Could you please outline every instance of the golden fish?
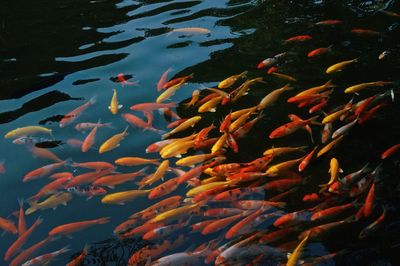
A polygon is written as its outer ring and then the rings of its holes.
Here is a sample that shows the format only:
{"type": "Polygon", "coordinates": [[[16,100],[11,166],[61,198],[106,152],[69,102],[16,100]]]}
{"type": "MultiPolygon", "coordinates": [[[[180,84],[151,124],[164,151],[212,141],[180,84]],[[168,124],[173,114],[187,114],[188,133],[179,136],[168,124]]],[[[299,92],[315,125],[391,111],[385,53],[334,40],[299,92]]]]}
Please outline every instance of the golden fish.
{"type": "Polygon", "coordinates": [[[176,127],[174,129],[167,133],[162,136],[163,139],[167,138],[172,135],[176,133],[184,130],[195,125],[200,121],[202,117],[200,116],[195,116],[191,118],[190,118],[176,127]]]}
{"type": "Polygon", "coordinates": [[[165,90],[162,94],[160,94],[156,100],[157,103],[161,103],[166,100],[168,99],[175,94],[176,91],[183,86],[186,81],[187,80],[183,80],[177,84],[174,85],[165,90]]]}
{"type": "Polygon", "coordinates": [[[294,88],[290,87],[290,84],[286,84],[284,87],[277,89],[271,92],[264,97],[257,106],[257,110],[261,110],[264,109],[275,102],[283,92],[293,89],[294,88]]]}
{"type": "Polygon", "coordinates": [[[268,168],[266,172],[265,172],[267,176],[275,176],[279,175],[279,173],[290,168],[294,166],[303,160],[304,157],[303,157],[301,158],[300,158],[283,162],[272,166],[268,168]]]}
{"type": "Polygon", "coordinates": [[[337,144],[343,139],[344,135],[341,135],[341,136],[334,140],[329,143],[320,150],[317,154],[317,158],[321,156],[329,151],[337,144]]]}
{"type": "Polygon", "coordinates": [[[347,65],[358,62],[358,58],[356,58],[356,59],[344,61],[337,63],[327,68],[326,73],[329,74],[337,72],[343,70],[347,65]]]}
{"type": "Polygon", "coordinates": [[[109,194],[103,197],[101,201],[102,203],[107,204],[118,204],[122,205],[126,202],[131,201],[137,198],[137,197],[146,196],[152,190],[130,190],[126,191],[118,192],[110,194],[109,194]]]}
{"type": "Polygon", "coordinates": [[[118,110],[122,108],[122,105],[119,105],[118,102],[117,97],[117,93],[116,89],[113,90],[113,94],[110,104],[110,106],[108,107],[111,113],[115,115],[116,114],[118,113],[118,110]]]}
{"type": "Polygon", "coordinates": [[[42,202],[32,201],[28,203],[32,206],[26,210],[24,214],[28,215],[38,210],[53,209],[53,210],[57,208],[57,206],[62,204],[62,205],[66,206],[68,201],[72,200],[72,194],[70,193],[65,192],[61,192],[51,196],[42,202]]]}
{"type": "Polygon", "coordinates": [[[245,78],[248,72],[249,71],[245,71],[241,73],[240,74],[231,76],[225,79],[218,84],[218,88],[223,89],[229,88],[230,87],[240,78],[245,78]]]}
{"type": "Polygon", "coordinates": [[[9,131],[4,137],[5,138],[16,138],[18,137],[42,133],[43,134],[48,134],[52,135],[52,130],[44,127],[38,126],[29,126],[25,127],[19,128],[9,131]]]}
{"type": "Polygon", "coordinates": [[[99,153],[101,154],[105,152],[109,151],[121,145],[118,143],[123,140],[128,134],[127,131],[129,127],[128,125],[123,132],[115,135],[111,137],[102,144],[99,149],[99,153]]]}
{"type": "Polygon", "coordinates": [[[374,82],[371,82],[363,83],[351,86],[345,89],[344,93],[357,93],[357,92],[366,88],[380,86],[384,86],[388,84],[392,84],[392,82],[378,81],[374,82]]]}

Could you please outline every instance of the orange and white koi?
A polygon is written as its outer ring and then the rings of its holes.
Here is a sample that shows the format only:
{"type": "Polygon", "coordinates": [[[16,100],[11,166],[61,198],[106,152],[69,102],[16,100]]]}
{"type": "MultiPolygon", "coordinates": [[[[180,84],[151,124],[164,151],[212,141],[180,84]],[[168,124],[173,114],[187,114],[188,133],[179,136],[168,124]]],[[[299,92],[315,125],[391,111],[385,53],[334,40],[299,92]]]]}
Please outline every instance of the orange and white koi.
{"type": "Polygon", "coordinates": [[[271,139],[278,138],[289,135],[293,133],[299,129],[305,126],[310,124],[316,120],[319,116],[315,116],[306,120],[297,121],[293,121],[286,124],[277,128],[270,133],[269,138],[271,139]]]}
{"type": "Polygon", "coordinates": [[[300,163],[298,168],[299,172],[303,171],[309,164],[315,153],[318,147],[316,147],[300,162],[302,163],[300,163]]]}

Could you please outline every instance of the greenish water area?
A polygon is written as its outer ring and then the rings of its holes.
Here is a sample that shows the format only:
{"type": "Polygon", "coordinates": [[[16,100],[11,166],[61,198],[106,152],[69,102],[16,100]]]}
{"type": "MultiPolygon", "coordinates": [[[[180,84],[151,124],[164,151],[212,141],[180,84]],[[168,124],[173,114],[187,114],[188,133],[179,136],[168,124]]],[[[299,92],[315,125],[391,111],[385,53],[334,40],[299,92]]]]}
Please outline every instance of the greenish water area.
{"type": "MultiPolygon", "coordinates": [[[[17,1],[5,0],[0,3],[0,133],[4,136],[12,130],[29,126],[40,126],[52,130],[51,134],[35,133],[21,134],[22,139],[0,137],[0,196],[0,216],[18,227],[19,201],[23,202],[25,212],[32,204],[32,197],[52,181],[48,176],[58,172],[69,172],[75,177],[95,170],[72,166],[73,162],[106,162],[117,166],[110,174],[131,173],[143,169],[149,175],[156,172],[157,164],[130,166],[117,165],[116,160],[123,157],[137,157],[161,161],[168,160],[170,168],[162,179],[142,188],[137,184],[144,176],[113,186],[93,186],[94,179],[69,189],[67,183],[43,194],[39,202],[62,192],[72,196],[67,202],[25,215],[28,229],[39,217],[43,220],[11,258],[3,259],[19,235],[3,231],[5,222],[0,219],[0,265],[9,265],[18,254],[46,238],[53,228],[63,224],[109,217],[107,222],[48,239],[48,243],[14,265],[21,265],[30,259],[68,246],[68,251],[54,258],[49,265],[65,265],[81,253],[85,245],[90,247],[82,265],[128,265],[129,258],[141,248],[143,258],[138,265],[279,265],[285,265],[305,237],[304,232],[319,225],[342,221],[338,225],[313,231],[321,234],[316,237],[310,235],[295,265],[400,265],[400,235],[399,197],[400,189],[400,150],[395,151],[383,160],[380,155],[389,148],[400,143],[400,3],[396,1],[315,1],[171,0],[156,1],[107,0],[17,1]],[[324,117],[343,109],[352,100],[352,108],[347,109],[352,115],[366,98],[370,101],[358,115],[333,122],[333,131],[351,122],[355,123],[329,152],[319,157],[314,155],[304,171],[297,171],[298,163],[284,174],[303,180],[295,186],[280,184],[277,190],[246,194],[241,200],[269,200],[280,193],[289,192],[276,202],[282,203],[268,210],[237,208],[239,200],[221,201],[206,200],[198,210],[158,226],[180,225],[170,235],[144,239],[142,234],[124,237],[113,232],[115,228],[133,214],[174,195],[182,197],[175,209],[193,204],[187,193],[211,175],[200,172],[187,185],[185,181],[168,195],[155,199],[139,196],[122,204],[106,204],[104,196],[123,191],[152,189],[192,169],[187,166],[177,166],[177,157],[161,158],[159,153],[146,153],[146,147],[161,140],[161,135],[172,130],[167,124],[178,119],[160,109],[152,112],[152,127],[164,131],[145,130],[126,121],[122,114],[133,114],[148,122],[148,115],[129,108],[140,103],[154,103],[163,91],[157,91],[157,82],[168,69],[168,80],[189,76],[183,86],[162,103],[171,103],[171,110],[184,119],[201,115],[200,122],[170,138],[186,137],[213,124],[218,127],[210,131],[209,138],[226,136],[217,129],[227,115],[238,110],[257,106],[265,95],[289,83],[291,89],[282,93],[274,103],[264,109],[251,111],[247,120],[258,119],[249,132],[236,140],[239,149],[236,153],[226,140],[220,154],[226,157],[222,164],[235,163],[243,165],[263,156],[264,151],[271,148],[307,146],[304,151],[274,157],[269,166],[310,154],[314,148],[319,152],[332,140],[321,142],[324,117]],[[262,78],[249,87],[248,93],[226,104],[218,103],[215,111],[199,113],[198,107],[187,107],[195,90],[200,90],[200,99],[209,96],[222,80],[245,71],[249,71],[232,86],[221,90],[233,97],[237,93],[232,91],[248,80],[262,78]],[[192,225],[210,219],[203,213],[216,208],[233,208],[242,215],[234,222],[219,225],[215,233],[194,232],[192,225]],[[367,164],[368,171],[340,192],[321,192],[321,184],[326,184],[331,176],[328,172],[332,158],[337,158],[343,173],[339,173],[342,187],[346,176],[361,169],[367,164]],[[304,220],[290,227],[280,240],[259,243],[263,235],[280,230],[274,223],[278,217],[302,210],[304,220]],[[292,134],[277,138],[269,138],[273,130],[289,122],[288,114],[295,114],[304,120],[319,115],[310,125],[313,139],[302,127],[292,134]],[[286,101],[304,90],[324,84],[330,80],[335,86],[312,95],[318,99],[302,108],[286,101]],[[75,130],[77,123],[98,122],[111,124],[97,129],[94,145],[85,153],[78,142],[84,140],[92,129],[75,130]],[[49,158],[49,151],[67,163],[34,180],[24,180],[24,176],[31,171],[56,162],[49,158]],[[350,203],[354,205],[324,221],[311,221],[310,216],[320,210],[350,203]],[[228,240],[226,234],[229,228],[258,211],[262,212],[246,223],[253,225],[228,240]],[[114,149],[99,154],[100,146],[109,138],[123,131],[128,125],[127,134],[114,149]],[[356,93],[343,93],[352,85],[384,81],[364,88],[356,93]],[[327,74],[327,68],[337,63],[356,59],[339,71],[327,74]],[[120,108],[115,115],[109,111],[115,89],[120,108]],[[171,264],[157,259],[174,254],[192,257],[186,260],[173,257],[171,264]],[[159,247],[166,243],[168,247],[159,254],[144,251],[144,247],[159,247]],[[222,259],[223,247],[231,247],[242,240],[242,244],[222,259]],[[86,108],[76,117],[65,117],[73,110],[86,104],[86,108]],[[308,109],[326,99],[326,105],[311,114],[308,109]],[[319,200],[303,201],[304,196],[317,192],[319,200]],[[205,262],[207,255],[218,248],[222,248],[210,262],[205,262]],[[256,67],[267,58],[275,61],[268,67],[256,67]],[[372,210],[363,217],[357,216],[367,204],[372,210]],[[314,56],[306,56],[316,48],[326,48],[314,56]],[[87,199],[96,187],[101,193],[87,199]],[[72,118],[73,122],[63,127],[64,120],[72,118]],[[276,217],[263,218],[265,214],[274,212],[276,217]],[[277,67],[276,73],[266,73],[273,66],[277,67]]],[[[212,182],[228,182],[221,191],[255,188],[283,178],[283,174],[233,184],[229,183],[229,175],[225,173],[212,182]]],[[[181,158],[211,152],[212,144],[198,149],[190,148],[181,158]]],[[[128,232],[147,223],[146,219],[138,219],[128,232]]],[[[236,213],[213,218],[221,220],[236,213]]]]}

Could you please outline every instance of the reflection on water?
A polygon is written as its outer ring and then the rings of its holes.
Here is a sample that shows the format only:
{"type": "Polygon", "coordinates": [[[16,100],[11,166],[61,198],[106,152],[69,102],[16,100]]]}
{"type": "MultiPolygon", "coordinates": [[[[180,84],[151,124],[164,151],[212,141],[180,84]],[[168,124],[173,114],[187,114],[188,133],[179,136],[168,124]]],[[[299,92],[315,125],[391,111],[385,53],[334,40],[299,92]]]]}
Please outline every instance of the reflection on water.
{"type": "MultiPolygon", "coordinates": [[[[0,96],[1,104],[0,121],[3,133],[18,127],[40,124],[54,129],[54,139],[38,146],[50,149],[63,159],[71,157],[78,162],[92,160],[112,161],[124,155],[146,157],[144,150],[147,145],[159,139],[158,135],[129,128],[130,135],[119,149],[112,153],[99,156],[97,149],[85,154],[64,144],[71,139],[81,140],[86,136],[70,128],[62,131],[57,124],[65,114],[96,95],[99,102],[80,119],[92,122],[112,122],[114,128],[99,129],[98,138],[102,140],[121,131],[126,124],[107,110],[114,88],[118,88],[118,97],[125,113],[132,104],[153,101],[157,96],[155,84],[166,69],[172,67],[171,78],[194,74],[189,85],[176,93],[174,101],[186,101],[195,89],[214,85],[226,77],[249,69],[249,78],[266,75],[255,67],[260,60],[288,50],[288,59],[282,67],[282,72],[294,75],[297,79],[296,88],[305,88],[326,82],[326,75],[320,70],[333,63],[355,56],[362,56],[364,60],[360,65],[338,76],[335,82],[341,89],[355,82],[364,82],[366,78],[373,80],[398,80],[400,69],[398,58],[400,54],[399,31],[399,18],[383,15],[381,9],[400,10],[397,1],[216,1],[212,0],[194,1],[75,1],[9,1],[0,11],[0,96]],[[332,45],[333,55],[317,60],[305,59],[305,53],[316,47],[326,47],[332,45]],[[380,38],[366,39],[349,34],[350,28],[368,28],[382,32],[380,38]],[[312,42],[300,45],[285,44],[281,41],[298,34],[309,34],[317,36],[312,42]],[[314,28],[311,23],[332,18],[344,20],[344,24],[336,28],[314,28]],[[210,34],[171,33],[172,28],[201,27],[211,30],[210,34]],[[124,73],[127,80],[138,82],[138,86],[122,86],[118,80],[118,73],[124,73]],[[375,59],[386,48],[392,53],[382,62],[375,59]]],[[[85,265],[125,265],[131,253],[146,244],[134,238],[122,240],[111,238],[113,228],[131,214],[150,204],[145,198],[123,206],[105,206],[96,197],[88,201],[76,196],[67,206],[41,212],[45,222],[28,243],[27,247],[39,241],[51,228],[62,223],[108,216],[112,217],[112,222],[97,229],[91,228],[70,240],[64,239],[53,246],[69,243],[74,252],[81,250],[86,242],[92,244],[85,265]]],[[[338,265],[365,265],[371,261],[396,264],[396,252],[398,248],[398,192],[394,187],[399,183],[392,178],[397,175],[398,167],[395,163],[384,163],[385,182],[377,193],[388,207],[390,214],[388,231],[365,240],[358,240],[358,232],[368,224],[351,225],[319,242],[314,243],[306,252],[306,256],[320,256],[343,248],[353,256],[338,256],[338,265]]],[[[336,152],[343,155],[343,168],[348,172],[368,161],[376,161],[373,151],[381,151],[399,139],[400,124],[398,104],[387,106],[384,114],[361,129],[355,129],[336,152]],[[391,125],[390,130],[381,131],[391,125]]],[[[1,140],[0,158],[4,158],[7,171],[0,182],[1,201],[8,203],[0,205],[0,216],[4,217],[17,209],[17,198],[28,198],[46,184],[43,180],[26,184],[20,180],[28,172],[46,163],[40,159],[33,160],[24,147],[14,145],[7,140],[1,140]]],[[[294,106],[274,105],[273,116],[268,114],[253,128],[252,137],[240,141],[240,147],[250,147],[237,154],[227,152],[232,161],[246,162],[256,158],[266,147],[265,128],[273,128],[283,123],[287,113],[299,111],[294,106]]],[[[265,94],[265,87],[276,88],[285,84],[282,80],[266,77],[267,85],[259,84],[252,89],[247,97],[236,102],[237,109],[256,105],[265,94]]],[[[311,206],[298,200],[299,192],[288,198],[288,212],[311,206]]],[[[207,114],[199,126],[207,125],[210,120],[220,120],[230,111],[227,107],[216,114],[207,114]]],[[[320,182],[314,181],[300,188],[302,195],[314,191],[320,182]]],[[[185,230],[186,238],[194,241],[187,246],[200,244],[203,239],[185,230]]],[[[317,163],[323,166],[313,172],[312,176],[325,176],[327,161],[317,163]]],[[[303,139],[303,135],[280,144],[296,146],[303,139]]],[[[194,116],[181,105],[177,110],[182,117],[194,116]]],[[[156,116],[155,127],[164,129],[167,122],[156,116]]],[[[343,96],[335,95],[330,101],[344,104],[343,96]]],[[[7,234],[1,242],[12,243],[14,237],[7,234]]],[[[120,190],[135,189],[134,184],[122,185],[120,190]]],[[[298,243],[295,236],[288,240],[289,246],[298,243]]],[[[69,261],[70,253],[55,263],[69,261]]],[[[42,250],[48,252],[55,251],[54,246],[42,250]]],[[[33,223],[35,217],[28,217],[29,224],[33,223]]],[[[117,171],[128,171],[124,168],[117,171]]]]}

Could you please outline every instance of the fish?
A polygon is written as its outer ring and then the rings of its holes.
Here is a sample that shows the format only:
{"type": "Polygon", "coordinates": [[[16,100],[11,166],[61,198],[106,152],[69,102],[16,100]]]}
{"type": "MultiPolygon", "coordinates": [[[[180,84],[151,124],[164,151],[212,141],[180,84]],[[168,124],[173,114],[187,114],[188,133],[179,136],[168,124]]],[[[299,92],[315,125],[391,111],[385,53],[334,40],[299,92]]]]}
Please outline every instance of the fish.
{"type": "Polygon", "coordinates": [[[193,106],[198,102],[200,95],[200,91],[198,90],[194,90],[192,93],[192,95],[191,100],[187,103],[184,104],[186,108],[193,106]]]}
{"type": "Polygon", "coordinates": [[[278,99],[282,93],[293,89],[293,87],[290,87],[290,84],[286,84],[286,85],[278,89],[276,89],[268,94],[261,100],[257,106],[257,110],[262,110],[274,104],[278,99]]]}
{"type": "Polygon", "coordinates": [[[81,196],[85,196],[88,198],[85,200],[88,200],[95,196],[107,194],[108,193],[104,188],[96,186],[90,185],[91,186],[84,187],[80,186],[76,186],[68,187],[67,190],[68,192],[81,196]]]}
{"type": "Polygon", "coordinates": [[[24,203],[23,199],[18,199],[19,206],[18,219],[18,232],[19,236],[23,234],[26,230],[26,223],[24,213],[24,209],[23,207],[24,203]]]}
{"type": "Polygon", "coordinates": [[[213,158],[217,156],[218,155],[210,153],[208,154],[202,154],[190,156],[180,159],[174,163],[177,165],[180,166],[192,166],[196,164],[204,162],[213,158]]]}
{"type": "Polygon", "coordinates": [[[328,152],[335,146],[343,139],[343,135],[342,135],[337,138],[333,140],[318,151],[317,156],[317,158],[328,152]]]}
{"type": "Polygon", "coordinates": [[[294,250],[293,252],[288,259],[287,263],[285,264],[288,266],[296,266],[302,254],[303,250],[305,247],[309,238],[309,235],[307,235],[299,244],[294,250]]]}
{"type": "Polygon", "coordinates": [[[0,229],[1,229],[7,232],[14,234],[18,234],[18,230],[16,226],[15,226],[13,222],[5,218],[0,217],[0,229]]]}
{"type": "Polygon", "coordinates": [[[64,192],[61,192],[54,194],[45,200],[41,202],[34,201],[34,200],[28,203],[32,206],[26,210],[24,214],[29,215],[38,210],[52,209],[55,210],[59,205],[63,205],[66,206],[68,201],[72,200],[72,194],[70,193],[64,192]]]}
{"type": "Polygon", "coordinates": [[[322,124],[332,123],[333,122],[339,119],[340,119],[341,116],[352,110],[352,108],[351,107],[347,107],[345,108],[340,110],[332,113],[328,115],[326,115],[322,121],[322,124]]]}
{"type": "Polygon", "coordinates": [[[316,147],[300,162],[302,163],[300,163],[298,168],[299,172],[303,171],[309,164],[315,153],[318,147],[316,147]]]}
{"type": "Polygon", "coordinates": [[[222,98],[223,97],[219,96],[211,99],[199,107],[198,110],[199,113],[212,112],[216,112],[216,108],[219,103],[221,102],[222,98]]]}
{"type": "Polygon", "coordinates": [[[209,34],[211,31],[209,29],[198,27],[185,27],[183,28],[179,28],[173,29],[169,32],[175,33],[176,32],[183,33],[200,34],[209,34]]]}
{"type": "Polygon", "coordinates": [[[327,82],[319,86],[317,86],[304,90],[301,92],[295,95],[296,96],[301,96],[317,94],[327,89],[336,87],[336,85],[332,83],[332,80],[328,80],[327,82]]]}
{"type": "Polygon", "coordinates": [[[271,75],[273,75],[281,79],[293,82],[296,82],[297,80],[297,79],[287,74],[285,74],[274,71],[274,72],[271,73],[271,75]]]}
{"type": "Polygon", "coordinates": [[[76,120],[88,107],[96,103],[96,96],[93,96],[89,101],[73,110],[65,115],[61,120],[59,123],[60,128],[62,128],[70,124],[76,120]]]}
{"type": "Polygon", "coordinates": [[[248,73],[248,71],[245,71],[241,73],[236,75],[233,75],[223,80],[219,83],[217,87],[220,89],[226,89],[230,87],[237,82],[238,79],[245,78],[248,73]]]}
{"type": "Polygon", "coordinates": [[[286,124],[277,128],[270,133],[269,138],[272,139],[283,137],[289,135],[293,133],[299,129],[315,121],[319,116],[315,116],[306,120],[294,121],[293,121],[286,124]]]}
{"type": "Polygon", "coordinates": [[[290,38],[286,39],[284,43],[297,42],[302,42],[307,41],[312,39],[312,36],[310,35],[297,35],[299,36],[294,36],[290,38]]]}
{"type": "Polygon", "coordinates": [[[40,126],[25,126],[27,127],[17,128],[8,132],[4,135],[4,138],[8,139],[11,138],[18,138],[24,136],[29,136],[37,134],[48,134],[52,136],[52,129],[50,129],[40,126]]]}
{"type": "Polygon", "coordinates": [[[99,161],[93,161],[91,162],[87,162],[79,163],[75,162],[70,166],[75,167],[77,167],[91,169],[98,171],[108,169],[113,169],[116,167],[112,164],[107,162],[99,161]]]}
{"type": "Polygon", "coordinates": [[[114,115],[118,113],[118,110],[122,108],[123,106],[118,103],[117,96],[117,91],[115,88],[113,91],[113,95],[109,106],[108,108],[113,115],[114,113],[114,115]]]}
{"type": "Polygon", "coordinates": [[[30,198],[32,200],[37,200],[46,195],[54,193],[65,188],[68,183],[73,179],[73,176],[65,176],[67,177],[62,177],[54,180],[48,184],[41,188],[39,192],[30,198]]]}
{"type": "Polygon", "coordinates": [[[321,141],[322,143],[326,143],[331,137],[332,136],[332,132],[333,128],[332,123],[326,123],[324,126],[324,127],[321,134],[321,141]]]}
{"type": "Polygon", "coordinates": [[[66,266],[82,266],[84,262],[85,258],[87,255],[89,251],[89,245],[85,245],[83,250],[79,255],[69,262],[66,266]]]}
{"type": "Polygon", "coordinates": [[[305,158],[303,157],[300,158],[283,162],[269,167],[266,172],[265,172],[267,176],[276,176],[283,171],[289,169],[300,162],[305,158]]]}
{"type": "Polygon", "coordinates": [[[351,33],[353,33],[360,36],[378,36],[382,33],[373,30],[367,29],[357,28],[355,28],[351,30],[351,33]]]}
{"type": "Polygon", "coordinates": [[[157,129],[153,127],[144,121],[140,118],[132,114],[128,113],[125,113],[121,115],[127,122],[133,126],[137,127],[154,132],[158,134],[161,134],[165,132],[162,130],[157,129]]]}
{"type": "Polygon", "coordinates": [[[167,82],[167,78],[168,74],[172,71],[172,68],[168,68],[161,76],[157,84],[157,91],[161,91],[162,90],[166,88],[164,87],[167,82]]]}
{"type": "Polygon", "coordinates": [[[99,153],[101,154],[108,151],[112,150],[120,146],[120,141],[122,141],[128,134],[127,129],[128,131],[129,126],[128,125],[122,133],[120,133],[116,134],[108,139],[101,145],[99,149],[99,153]]]}
{"type": "Polygon", "coordinates": [[[63,166],[68,165],[70,164],[71,160],[67,160],[56,163],[46,165],[31,171],[26,174],[25,175],[23,178],[23,182],[26,182],[38,179],[45,176],[50,174],[54,171],[63,166]]]}
{"type": "Polygon", "coordinates": [[[36,257],[27,261],[20,266],[42,265],[46,265],[48,264],[58,256],[62,254],[70,251],[70,250],[67,245],[66,247],[63,248],[59,250],[36,257]]]}
{"type": "Polygon", "coordinates": [[[156,100],[157,103],[161,103],[173,96],[177,90],[183,86],[186,82],[186,80],[183,80],[178,83],[172,86],[167,88],[164,92],[160,94],[156,100]]]}
{"type": "Polygon", "coordinates": [[[176,107],[176,103],[155,103],[151,102],[149,103],[142,103],[134,105],[133,105],[129,108],[134,111],[150,112],[153,111],[166,108],[172,108],[176,107]]]}
{"type": "Polygon", "coordinates": [[[348,123],[349,124],[344,125],[335,131],[333,132],[332,137],[334,139],[349,132],[352,127],[360,120],[358,118],[353,121],[348,123]]]}
{"type": "Polygon", "coordinates": [[[122,157],[117,159],[116,159],[114,163],[118,165],[127,166],[133,166],[150,164],[157,165],[159,164],[159,160],[157,159],[149,159],[137,157],[122,157]]]}
{"type": "Polygon", "coordinates": [[[161,184],[157,186],[152,189],[151,190],[148,196],[149,199],[155,199],[166,195],[176,190],[179,185],[178,181],[179,177],[175,177],[175,178],[170,179],[161,184]]]}
{"type": "Polygon", "coordinates": [[[116,204],[123,205],[127,202],[131,201],[137,198],[137,197],[146,196],[149,194],[150,190],[126,190],[128,191],[123,191],[109,194],[105,196],[100,201],[104,204],[116,204]]]}
{"type": "Polygon", "coordinates": [[[353,64],[358,62],[359,58],[355,58],[357,59],[348,60],[337,63],[331,66],[326,69],[326,74],[330,74],[335,73],[341,71],[349,65],[353,64]]]}
{"type": "Polygon", "coordinates": [[[385,58],[391,54],[391,51],[390,50],[387,50],[383,51],[383,52],[379,54],[378,59],[381,60],[385,59],[385,58]]]}
{"type": "Polygon", "coordinates": [[[271,155],[275,157],[285,154],[293,152],[305,152],[305,150],[309,147],[307,146],[302,146],[298,147],[276,147],[270,148],[264,151],[263,154],[264,156],[271,155]]]}
{"type": "Polygon", "coordinates": [[[96,219],[84,221],[74,222],[60,225],[55,227],[51,230],[49,231],[48,235],[51,236],[55,236],[64,235],[68,236],[72,234],[73,233],[83,230],[94,225],[99,225],[109,223],[110,219],[109,217],[104,217],[96,219]]]}
{"type": "Polygon", "coordinates": [[[169,138],[172,135],[176,133],[187,129],[188,128],[193,127],[203,118],[200,116],[195,116],[190,118],[181,124],[180,125],[169,132],[163,135],[162,136],[163,139],[169,138]]]}
{"type": "Polygon", "coordinates": [[[373,82],[368,82],[355,85],[349,87],[345,89],[344,93],[357,93],[361,90],[372,87],[381,87],[389,84],[393,84],[392,82],[384,81],[377,81],[373,82]]]}
{"type": "Polygon", "coordinates": [[[155,172],[155,173],[146,177],[141,181],[138,183],[140,189],[145,186],[147,185],[151,185],[161,179],[164,179],[164,175],[168,169],[169,167],[169,160],[165,160],[160,163],[155,172]]]}
{"type": "Polygon", "coordinates": [[[96,136],[98,127],[96,125],[90,132],[84,140],[81,147],[82,152],[87,152],[93,145],[95,141],[96,136]]]}
{"type": "Polygon", "coordinates": [[[34,146],[29,146],[28,149],[32,154],[33,157],[36,158],[40,158],[50,160],[57,162],[64,162],[59,157],[49,150],[47,149],[42,148],[38,148],[34,146]]]}
{"type": "Polygon", "coordinates": [[[315,25],[319,25],[326,26],[342,24],[344,22],[341,20],[333,19],[331,20],[327,20],[316,22],[315,25]]]}
{"type": "Polygon", "coordinates": [[[96,127],[100,128],[105,127],[109,128],[113,128],[112,124],[111,122],[107,123],[100,123],[100,121],[96,123],[85,122],[76,124],[75,129],[79,131],[83,131],[90,130],[96,127]]]}
{"type": "Polygon", "coordinates": [[[140,176],[144,175],[147,168],[144,168],[140,170],[135,172],[130,173],[120,174],[108,175],[100,177],[93,182],[92,183],[93,186],[106,186],[110,188],[114,188],[116,184],[117,185],[122,184],[126,182],[131,181],[137,177],[140,176]]]}
{"type": "Polygon", "coordinates": [[[332,46],[328,46],[330,47],[323,47],[315,49],[309,52],[307,55],[308,58],[312,58],[320,56],[324,54],[332,51],[332,46]]]}
{"type": "Polygon", "coordinates": [[[23,264],[25,262],[38,250],[46,245],[51,241],[54,239],[51,237],[46,237],[46,238],[40,241],[26,249],[22,251],[10,262],[9,266],[19,266],[23,264]]]}
{"type": "Polygon", "coordinates": [[[126,75],[122,73],[120,73],[117,75],[117,79],[119,83],[121,83],[122,86],[127,85],[138,85],[137,82],[131,82],[126,79],[128,79],[132,77],[131,75],[126,75]]]}
{"type": "Polygon", "coordinates": [[[400,143],[398,144],[396,144],[384,151],[381,155],[381,159],[383,160],[389,157],[399,149],[400,149],[400,143]]]}

